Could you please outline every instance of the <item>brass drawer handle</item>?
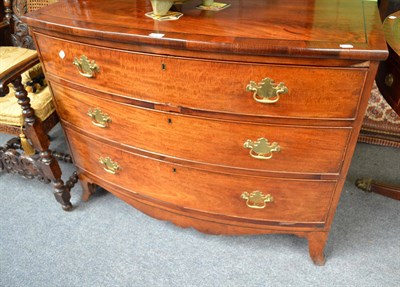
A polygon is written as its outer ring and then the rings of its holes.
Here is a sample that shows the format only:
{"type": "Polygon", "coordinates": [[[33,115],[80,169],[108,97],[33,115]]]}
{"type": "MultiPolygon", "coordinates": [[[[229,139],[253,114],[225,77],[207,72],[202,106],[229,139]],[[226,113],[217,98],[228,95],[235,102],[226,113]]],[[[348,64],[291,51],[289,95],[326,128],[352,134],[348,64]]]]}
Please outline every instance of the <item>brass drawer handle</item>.
{"type": "Polygon", "coordinates": [[[112,122],[111,118],[107,115],[109,114],[104,113],[98,108],[92,108],[90,109],[89,109],[87,114],[90,118],[91,116],[92,122],[93,124],[98,127],[104,128],[108,127],[108,124],[112,122]]]}
{"type": "Polygon", "coordinates": [[[254,100],[258,102],[267,104],[276,103],[279,99],[281,94],[285,94],[288,93],[288,89],[283,82],[279,83],[280,84],[275,84],[274,80],[270,78],[265,78],[258,84],[252,80],[246,87],[246,91],[250,91],[254,92],[253,95],[254,100]]]}
{"type": "Polygon", "coordinates": [[[100,156],[99,161],[103,166],[103,169],[107,172],[112,174],[116,174],[121,168],[116,161],[112,161],[110,157],[101,157],[100,156]]]}
{"type": "Polygon", "coordinates": [[[87,56],[83,55],[82,55],[79,60],[76,56],[74,59],[73,64],[77,67],[79,72],[82,76],[90,78],[94,77],[96,73],[100,72],[100,68],[99,67],[94,60],[89,60],[87,56]]]}
{"type": "Polygon", "coordinates": [[[274,202],[273,201],[273,197],[269,194],[265,195],[261,192],[259,191],[255,191],[251,193],[245,192],[241,194],[241,198],[245,200],[246,200],[246,204],[249,208],[258,209],[262,209],[266,207],[266,203],[274,202]]]}
{"type": "Polygon", "coordinates": [[[275,152],[279,152],[281,149],[278,143],[274,141],[271,145],[269,142],[266,138],[259,138],[257,141],[247,140],[242,147],[250,149],[250,154],[253,158],[260,159],[264,160],[272,158],[273,154],[271,153],[275,152]]]}

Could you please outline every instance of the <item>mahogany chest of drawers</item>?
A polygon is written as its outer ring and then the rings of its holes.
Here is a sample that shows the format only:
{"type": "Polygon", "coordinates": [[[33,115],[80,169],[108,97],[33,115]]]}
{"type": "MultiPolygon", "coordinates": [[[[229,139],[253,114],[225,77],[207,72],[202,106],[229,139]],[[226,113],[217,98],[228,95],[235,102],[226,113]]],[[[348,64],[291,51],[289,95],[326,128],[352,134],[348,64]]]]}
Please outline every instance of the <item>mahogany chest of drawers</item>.
{"type": "Polygon", "coordinates": [[[40,56],[84,190],[84,199],[88,198],[96,185],[103,187],[138,209],[156,218],[170,221],[182,227],[193,227],[205,233],[222,234],[291,233],[308,239],[311,258],[317,265],[325,262],[323,251],[355,146],[362,119],[379,61],[386,57],[387,53],[378,12],[373,2],[351,1],[294,1],[225,0],[232,6],[219,12],[197,10],[198,0],[175,7],[185,15],[176,21],[154,21],[144,15],[151,10],[150,2],[140,0],[93,1],[69,0],[60,2],[30,14],[24,18],[32,29],[40,56]]]}

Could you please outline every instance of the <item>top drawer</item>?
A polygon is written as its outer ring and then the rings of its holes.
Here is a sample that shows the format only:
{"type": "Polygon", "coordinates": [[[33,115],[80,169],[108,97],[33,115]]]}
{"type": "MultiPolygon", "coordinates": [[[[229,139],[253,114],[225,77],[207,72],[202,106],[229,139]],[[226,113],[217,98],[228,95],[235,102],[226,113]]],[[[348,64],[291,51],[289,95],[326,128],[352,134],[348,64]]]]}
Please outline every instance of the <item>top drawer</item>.
{"type": "Polygon", "coordinates": [[[351,119],[355,117],[358,101],[366,74],[366,70],[362,69],[303,67],[296,67],[246,63],[199,60],[157,56],[103,48],[66,41],[42,35],[36,34],[37,41],[41,43],[40,53],[47,72],[70,81],[105,92],[120,94],[137,99],[171,105],[203,110],[238,114],[300,118],[351,119]],[[97,63],[99,70],[91,79],[79,74],[78,67],[73,64],[75,57],[79,58],[83,55],[97,63]],[[273,96],[273,89],[259,83],[266,78],[270,78],[277,84],[283,82],[288,92],[279,95],[279,99],[273,96]],[[248,86],[260,91],[255,96],[252,90],[248,91],[248,86]],[[272,98],[265,98],[264,95],[272,93],[272,98]],[[274,103],[261,103],[266,100],[274,103]]]}

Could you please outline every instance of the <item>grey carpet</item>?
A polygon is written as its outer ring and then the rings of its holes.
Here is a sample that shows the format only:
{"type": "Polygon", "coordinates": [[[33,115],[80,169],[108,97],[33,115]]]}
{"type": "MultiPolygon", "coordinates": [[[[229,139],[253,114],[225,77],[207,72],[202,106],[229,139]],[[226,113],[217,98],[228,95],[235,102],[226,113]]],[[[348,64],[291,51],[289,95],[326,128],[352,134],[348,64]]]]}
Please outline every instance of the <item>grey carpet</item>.
{"type": "MultiPolygon", "coordinates": [[[[394,183],[400,183],[400,149],[358,144],[332,228],[326,249],[327,262],[324,267],[314,266],[309,258],[306,240],[289,235],[223,236],[204,235],[192,229],[182,229],[170,223],[150,218],[105,191],[99,191],[86,203],[80,201],[81,187],[74,187],[72,202],[76,208],[70,214],[63,211],[53,198],[51,186],[35,181],[24,180],[15,175],[0,173],[0,286],[204,286],[400,286],[400,220],[400,202],[374,194],[368,194],[356,189],[354,185],[355,179],[361,176],[372,176],[394,183]]],[[[64,143],[58,127],[53,134],[55,148],[62,148],[64,143]]],[[[62,164],[65,176],[73,172],[72,165],[62,164]]],[[[0,134],[0,143],[7,137],[0,134]]]]}

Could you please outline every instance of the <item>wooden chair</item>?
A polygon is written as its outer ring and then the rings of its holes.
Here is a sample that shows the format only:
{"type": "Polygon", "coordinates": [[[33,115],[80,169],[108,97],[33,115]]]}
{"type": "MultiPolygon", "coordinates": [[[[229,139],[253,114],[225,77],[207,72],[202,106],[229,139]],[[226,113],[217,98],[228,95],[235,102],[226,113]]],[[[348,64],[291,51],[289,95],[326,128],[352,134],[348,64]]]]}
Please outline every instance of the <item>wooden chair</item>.
{"type": "Polygon", "coordinates": [[[70,190],[78,180],[76,171],[65,184],[61,178],[62,173],[57,158],[72,163],[71,156],[50,151],[49,147],[50,143],[48,133],[59,121],[52,100],[50,89],[43,83],[34,82],[38,79],[44,80],[40,72],[39,61],[32,39],[25,24],[20,21],[19,17],[25,13],[52,3],[55,0],[41,1],[25,0],[19,1],[4,0],[5,14],[2,27],[9,32],[14,46],[0,48],[0,132],[20,136],[12,139],[0,148],[0,170],[10,173],[17,173],[28,179],[37,178],[41,181],[47,183],[53,182],[57,201],[61,204],[63,209],[67,211],[72,209],[70,190]],[[21,153],[16,150],[23,149],[21,153]]]}

